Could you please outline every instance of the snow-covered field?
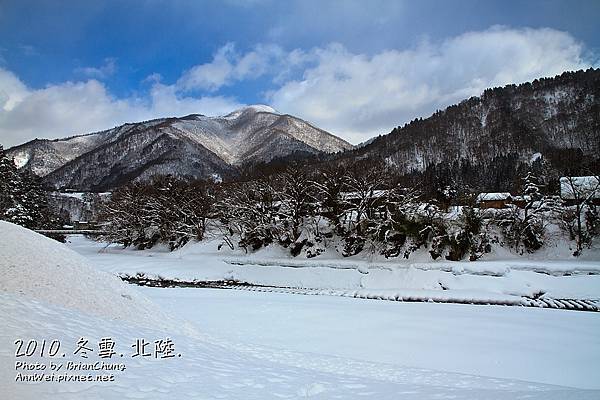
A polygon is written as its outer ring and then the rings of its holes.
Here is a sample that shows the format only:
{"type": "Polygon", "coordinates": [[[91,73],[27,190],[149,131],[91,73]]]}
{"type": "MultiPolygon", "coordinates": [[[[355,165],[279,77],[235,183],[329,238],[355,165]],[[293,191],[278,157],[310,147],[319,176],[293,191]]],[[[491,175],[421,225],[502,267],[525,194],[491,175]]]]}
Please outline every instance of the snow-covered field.
{"type": "Polygon", "coordinates": [[[234,279],[312,287],[332,285],[345,288],[360,287],[403,289],[398,283],[418,291],[440,279],[468,290],[469,284],[486,293],[511,296],[504,292],[527,285],[582,297],[599,296],[597,275],[586,275],[598,265],[591,260],[580,264],[549,265],[546,272],[570,268],[570,276],[536,272],[526,265],[546,268],[542,261],[512,261],[503,266],[498,260],[492,266],[500,274],[477,274],[466,270],[411,266],[404,271],[396,265],[375,266],[356,260],[354,266],[327,260],[318,261],[329,265],[276,266],[277,254],[263,254],[251,265],[239,265],[241,254],[222,254],[202,245],[189,246],[178,252],[120,250],[115,247],[106,248],[82,238],[72,238],[69,248],[16,226],[0,222],[0,346],[0,398],[103,398],[201,398],[264,399],[270,398],[477,399],[600,399],[600,313],[514,307],[390,302],[327,296],[312,296],[189,288],[149,288],[126,285],[114,278],[114,273],[142,273],[182,279],[234,279]],[[103,337],[111,337],[116,342],[116,359],[103,361],[125,364],[125,371],[115,371],[113,382],[14,382],[17,373],[32,374],[36,371],[17,371],[15,362],[101,361],[93,351],[87,360],[72,352],[80,337],[88,338],[91,348],[103,337]],[[16,357],[15,339],[59,339],[66,358],[16,357]],[[143,337],[151,341],[168,338],[173,341],[175,358],[131,357],[135,340],[143,337]],[[436,278],[423,279],[433,272],[436,278]]]}
{"type": "MultiPolygon", "coordinates": [[[[141,291],[174,314],[191,319],[204,333],[244,346],[251,344],[273,349],[284,354],[289,351],[302,353],[309,363],[312,356],[331,356],[349,360],[374,363],[391,375],[416,373],[414,368],[569,386],[600,389],[600,372],[597,367],[600,362],[600,314],[514,307],[391,302],[323,296],[302,296],[209,289],[180,288],[176,289],[145,288],[141,291]]],[[[451,373],[451,379],[461,379],[451,373]]],[[[443,384],[453,386],[451,381],[443,384]]]]}

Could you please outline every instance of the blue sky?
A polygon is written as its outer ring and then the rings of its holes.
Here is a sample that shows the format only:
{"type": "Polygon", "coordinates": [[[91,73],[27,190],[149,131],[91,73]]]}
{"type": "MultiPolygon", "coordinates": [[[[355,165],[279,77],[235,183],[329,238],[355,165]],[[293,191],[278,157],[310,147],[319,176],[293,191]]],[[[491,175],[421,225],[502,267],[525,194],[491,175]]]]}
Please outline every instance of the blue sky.
{"type": "Polygon", "coordinates": [[[9,146],[38,137],[54,138],[108,128],[129,121],[194,113],[219,116],[245,104],[267,103],[281,112],[297,115],[354,143],[389,132],[393,127],[479,93],[487,87],[521,82],[570,70],[600,65],[600,1],[586,1],[349,1],[226,0],[222,1],[56,1],[0,0],[0,143],[9,146]]]}

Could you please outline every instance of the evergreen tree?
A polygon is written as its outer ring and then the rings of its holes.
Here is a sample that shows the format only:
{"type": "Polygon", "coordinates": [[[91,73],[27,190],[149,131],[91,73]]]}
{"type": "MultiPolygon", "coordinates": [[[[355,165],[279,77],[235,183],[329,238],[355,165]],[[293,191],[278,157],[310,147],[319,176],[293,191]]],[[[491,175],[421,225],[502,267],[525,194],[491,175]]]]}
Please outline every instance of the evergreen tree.
{"type": "Polygon", "coordinates": [[[0,219],[20,225],[30,229],[50,229],[60,227],[60,222],[58,218],[49,207],[48,202],[47,194],[42,185],[40,178],[27,170],[18,171],[11,157],[10,159],[0,144],[0,219]]]}
{"type": "Polygon", "coordinates": [[[542,194],[539,179],[533,172],[529,171],[523,179],[523,189],[522,191],[524,203],[523,209],[513,206],[509,211],[504,213],[499,223],[502,226],[504,235],[510,245],[519,251],[523,245],[527,251],[535,251],[542,247],[544,243],[544,213],[549,212],[550,208],[542,194]]]}
{"type": "Polygon", "coordinates": [[[6,213],[11,213],[14,211],[9,211],[16,207],[15,189],[20,183],[20,178],[14,163],[6,154],[1,144],[0,147],[0,218],[6,220],[7,218],[6,213]]]}

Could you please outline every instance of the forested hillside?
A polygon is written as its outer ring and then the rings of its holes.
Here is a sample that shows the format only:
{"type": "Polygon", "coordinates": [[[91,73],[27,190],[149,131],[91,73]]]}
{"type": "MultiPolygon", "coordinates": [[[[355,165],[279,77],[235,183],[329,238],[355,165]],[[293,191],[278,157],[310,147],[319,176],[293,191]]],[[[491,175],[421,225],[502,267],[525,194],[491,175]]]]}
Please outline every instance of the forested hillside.
{"type": "Polygon", "coordinates": [[[502,191],[513,190],[534,160],[544,161],[544,171],[539,171],[556,184],[559,175],[584,175],[598,172],[600,156],[600,69],[590,69],[586,71],[566,72],[554,78],[542,78],[529,83],[488,89],[479,97],[473,97],[424,119],[420,118],[392,130],[390,134],[378,137],[364,147],[345,153],[340,160],[365,159],[383,160],[400,174],[406,175],[430,188],[450,186],[502,191]]]}

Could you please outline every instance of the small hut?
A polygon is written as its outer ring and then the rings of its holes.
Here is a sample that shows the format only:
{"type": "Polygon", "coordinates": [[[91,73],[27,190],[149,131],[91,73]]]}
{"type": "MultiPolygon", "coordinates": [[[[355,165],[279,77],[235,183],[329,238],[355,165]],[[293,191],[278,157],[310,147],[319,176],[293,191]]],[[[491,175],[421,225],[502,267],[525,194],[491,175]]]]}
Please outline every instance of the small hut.
{"type": "Polygon", "coordinates": [[[506,192],[491,192],[489,193],[482,193],[477,196],[476,202],[480,208],[492,208],[499,209],[504,208],[508,205],[512,203],[512,197],[510,193],[506,192]]]}

